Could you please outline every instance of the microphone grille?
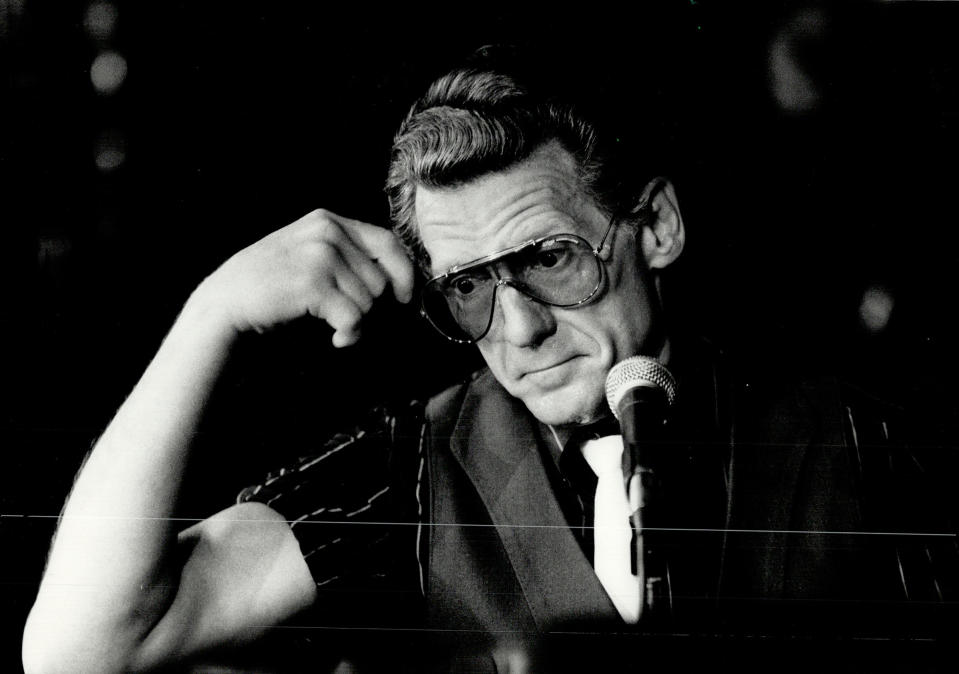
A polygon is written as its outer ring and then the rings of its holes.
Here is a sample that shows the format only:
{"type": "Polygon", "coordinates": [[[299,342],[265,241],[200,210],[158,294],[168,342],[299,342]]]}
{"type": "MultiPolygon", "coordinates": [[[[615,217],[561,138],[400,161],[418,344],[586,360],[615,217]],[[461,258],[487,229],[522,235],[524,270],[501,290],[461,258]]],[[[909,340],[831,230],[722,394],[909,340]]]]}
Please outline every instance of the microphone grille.
{"type": "Polygon", "coordinates": [[[674,378],[665,366],[660,363],[657,359],[645,356],[633,356],[617,363],[610,371],[606,379],[606,394],[608,405],[618,420],[618,405],[624,395],[630,390],[638,386],[645,386],[663,389],[667,399],[667,406],[671,407],[675,403],[677,386],[674,378]]]}

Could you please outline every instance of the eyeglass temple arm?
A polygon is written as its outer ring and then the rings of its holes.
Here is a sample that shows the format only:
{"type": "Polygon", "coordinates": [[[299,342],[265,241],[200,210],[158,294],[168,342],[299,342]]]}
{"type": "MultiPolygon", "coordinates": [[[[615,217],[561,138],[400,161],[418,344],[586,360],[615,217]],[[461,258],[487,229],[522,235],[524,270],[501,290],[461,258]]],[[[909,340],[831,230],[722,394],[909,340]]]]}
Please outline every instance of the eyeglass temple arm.
{"type": "MultiPolygon", "coordinates": [[[[653,179],[647,186],[640,200],[633,213],[637,213],[650,205],[650,199],[653,193],[657,191],[669,181],[664,177],[660,176],[653,179]]],[[[595,254],[600,254],[604,248],[607,240],[612,232],[614,225],[620,220],[618,215],[615,211],[610,218],[608,227],[599,245],[595,250],[595,254]]]]}
{"type": "Polygon", "coordinates": [[[595,254],[600,255],[603,250],[604,250],[606,242],[610,235],[616,222],[618,221],[618,216],[614,213],[610,218],[608,226],[606,231],[602,238],[598,247],[594,251],[595,254]]]}

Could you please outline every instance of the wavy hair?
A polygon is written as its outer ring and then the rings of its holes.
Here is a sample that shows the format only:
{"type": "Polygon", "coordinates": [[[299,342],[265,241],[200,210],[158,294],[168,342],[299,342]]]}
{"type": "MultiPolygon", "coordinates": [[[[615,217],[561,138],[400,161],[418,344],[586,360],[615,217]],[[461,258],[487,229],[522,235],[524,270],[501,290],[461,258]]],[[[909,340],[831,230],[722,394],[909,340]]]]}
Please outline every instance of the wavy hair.
{"type": "Polygon", "coordinates": [[[448,188],[460,186],[489,174],[508,169],[526,159],[546,143],[556,141],[575,158],[580,186],[609,214],[622,207],[624,198],[620,173],[615,165],[617,153],[596,122],[585,115],[579,107],[555,94],[543,92],[525,82],[520,72],[494,65],[469,66],[455,70],[439,78],[412,107],[394,138],[386,188],[393,227],[422,271],[429,275],[430,258],[422,243],[416,223],[415,200],[417,187],[448,188]]]}

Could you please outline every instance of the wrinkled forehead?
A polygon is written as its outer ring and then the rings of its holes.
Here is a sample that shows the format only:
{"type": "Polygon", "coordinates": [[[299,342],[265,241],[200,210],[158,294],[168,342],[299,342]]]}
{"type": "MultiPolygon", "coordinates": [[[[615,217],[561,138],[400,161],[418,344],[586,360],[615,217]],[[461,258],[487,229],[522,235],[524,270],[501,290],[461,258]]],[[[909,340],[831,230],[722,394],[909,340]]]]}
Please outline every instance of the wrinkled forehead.
{"type": "Polygon", "coordinates": [[[500,228],[483,228],[463,223],[440,227],[428,226],[421,230],[425,247],[430,256],[430,275],[433,276],[498,259],[518,249],[526,249],[532,242],[562,234],[573,234],[589,241],[592,230],[586,220],[563,209],[544,208],[531,210],[500,228]]]}
{"type": "Polygon", "coordinates": [[[453,188],[418,188],[415,201],[416,220],[420,237],[430,257],[432,275],[444,273],[451,267],[463,265],[531,240],[558,233],[573,233],[591,241],[602,227],[604,215],[582,187],[571,157],[565,152],[545,148],[520,165],[453,188]]]}

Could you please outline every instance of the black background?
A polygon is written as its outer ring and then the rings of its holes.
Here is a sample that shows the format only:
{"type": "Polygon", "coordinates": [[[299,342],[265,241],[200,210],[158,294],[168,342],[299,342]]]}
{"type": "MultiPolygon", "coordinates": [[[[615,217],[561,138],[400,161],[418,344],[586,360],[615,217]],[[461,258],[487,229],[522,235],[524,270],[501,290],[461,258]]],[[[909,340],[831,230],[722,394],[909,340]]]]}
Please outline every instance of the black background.
{"type": "MultiPolygon", "coordinates": [[[[954,37],[959,10],[948,3],[741,4],[677,1],[641,13],[555,6],[534,11],[490,6],[451,9],[300,6],[293,3],[122,3],[115,34],[98,42],[84,27],[85,3],[1,2],[0,67],[5,83],[0,104],[0,190],[3,290],[3,484],[0,493],[5,658],[16,668],[20,629],[35,592],[53,523],[80,460],[142,371],[193,286],[234,251],[317,207],[386,225],[383,186],[391,136],[410,103],[433,78],[483,43],[524,43],[566,59],[612,67],[622,77],[623,105],[642,107],[660,122],[648,130],[667,151],[662,169],[676,181],[688,231],[688,247],[667,289],[667,308],[682,322],[760,361],[829,369],[890,400],[920,408],[938,423],[954,416],[957,363],[953,322],[957,219],[953,209],[959,112],[959,59],[954,37]],[[777,102],[777,45],[782,45],[818,95],[804,112],[777,102]],[[122,53],[130,70],[116,94],[98,94],[90,83],[90,63],[104,47],[122,53]],[[869,330],[860,319],[860,304],[868,288],[878,288],[895,302],[885,327],[869,330]],[[113,171],[99,171],[94,160],[98,139],[106,129],[122,136],[125,161],[113,171]]],[[[305,322],[241,342],[202,429],[182,514],[199,517],[212,513],[265,470],[308,451],[331,429],[349,424],[372,403],[425,397],[462,377],[478,363],[474,353],[447,345],[420,322],[413,308],[387,305],[374,312],[362,345],[336,352],[323,325],[305,322]]]]}

